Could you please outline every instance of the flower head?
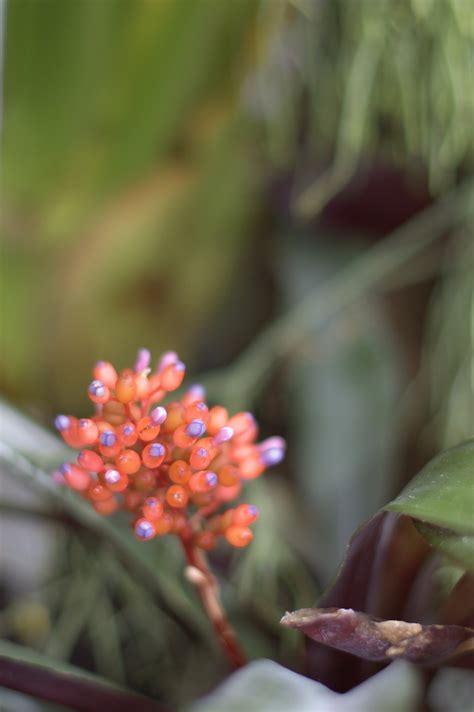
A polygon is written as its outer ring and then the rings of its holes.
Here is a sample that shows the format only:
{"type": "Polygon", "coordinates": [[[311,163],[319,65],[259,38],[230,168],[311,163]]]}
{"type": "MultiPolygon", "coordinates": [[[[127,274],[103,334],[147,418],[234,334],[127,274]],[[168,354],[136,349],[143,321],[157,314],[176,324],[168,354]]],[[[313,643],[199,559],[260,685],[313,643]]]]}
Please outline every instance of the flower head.
{"type": "Polygon", "coordinates": [[[209,407],[206,403],[204,387],[192,385],[179,400],[167,397],[182,385],[186,368],[175,352],[167,352],[160,359],[154,372],[149,367],[151,354],[144,348],[138,352],[134,368],[117,372],[111,363],[100,361],[93,368],[93,379],[87,390],[96,412],[89,418],[78,419],[72,416],[60,415],[55,420],[56,427],[67,445],[80,450],[76,463],[66,463],[59,469],[64,482],[89,500],[98,513],[108,515],[121,508],[131,513],[134,532],[138,539],[147,541],[159,535],[175,534],[203,549],[213,549],[218,537],[224,537],[234,547],[244,547],[254,538],[250,526],[258,518],[258,508],[245,503],[229,509],[228,504],[240,496],[243,482],[260,476],[267,468],[280,462],[284,458],[285,442],[277,436],[256,444],[258,426],[249,412],[241,412],[230,417],[226,409],[220,406],[209,407]]]}

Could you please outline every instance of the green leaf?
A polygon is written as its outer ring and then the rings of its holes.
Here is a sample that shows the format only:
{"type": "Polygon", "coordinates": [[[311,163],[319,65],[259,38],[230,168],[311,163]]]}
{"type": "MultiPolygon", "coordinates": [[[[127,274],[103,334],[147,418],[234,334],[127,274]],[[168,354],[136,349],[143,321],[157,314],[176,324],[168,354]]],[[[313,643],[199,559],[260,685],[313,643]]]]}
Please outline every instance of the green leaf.
{"type": "Polygon", "coordinates": [[[474,534],[474,439],[443,452],[428,463],[395,500],[385,507],[391,511],[407,514],[415,519],[465,535],[474,534]]]}
{"type": "MultiPolygon", "coordinates": [[[[344,555],[348,539],[361,522],[367,519],[388,500],[392,493],[396,467],[396,452],[399,432],[393,410],[401,382],[400,360],[390,324],[380,308],[378,295],[367,295],[363,310],[350,308],[323,331],[313,328],[306,336],[304,349],[294,349],[289,356],[289,367],[285,371],[288,381],[289,403],[292,410],[294,475],[308,512],[311,529],[305,537],[326,542],[318,553],[318,569],[324,585],[334,576],[336,564],[344,555]]],[[[341,245],[331,230],[320,231],[318,249],[314,250],[314,241],[303,233],[293,233],[280,253],[279,272],[282,289],[289,307],[293,308],[317,286],[323,286],[349,264],[362,256],[366,248],[366,242],[348,248],[341,245]]]]}
{"type": "Polygon", "coordinates": [[[429,543],[433,547],[450,559],[457,565],[469,570],[474,570],[474,537],[469,535],[460,535],[452,532],[452,531],[420,522],[416,522],[416,527],[419,532],[429,543]]]}
{"type": "Polygon", "coordinates": [[[36,465],[37,460],[53,460],[56,466],[60,457],[65,457],[69,452],[58,438],[54,437],[47,431],[18,413],[5,403],[0,403],[0,419],[5,425],[0,434],[0,465],[5,466],[5,472],[11,474],[19,485],[23,485],[26,491],[32,490],[48,496],[53,506],[52,512],[66,513],[72,520],[96,535],[100,541],[106,542],[119,557],[157,597],[163,610],[190,631],[204,635],[205,627],[197,605],[182,592],[178,572],[175,579],[162,573],[167,569],[162,562],[168,555],[160,546],[160,542],[150,542],[151,546],[144,546],[130,534],[129,525],[119,516],[108,519],[99,516],[79,497],[68,488],[57,485],[49,472],[36,465]],[[22,447],[22,432],[27,445],[22,447]],[[158,559],[161,563],[160,567],[155,566],[158,559]]]}
{"type": "Polygon", "coordinates": [[[397,662],[345,694],[336,693],[320,683],[311,680],[268,660],[257,660],[235,673],[212,693],[191,706],[186,712],[286,712],[291,709],[300,712],[316,712],[326,710],[333,712],[366,712],[370,710],[382,710],[386,712],[410,712],[416,709],[421,693],[421,681],[414,669],[403,662],[397,662]]]}

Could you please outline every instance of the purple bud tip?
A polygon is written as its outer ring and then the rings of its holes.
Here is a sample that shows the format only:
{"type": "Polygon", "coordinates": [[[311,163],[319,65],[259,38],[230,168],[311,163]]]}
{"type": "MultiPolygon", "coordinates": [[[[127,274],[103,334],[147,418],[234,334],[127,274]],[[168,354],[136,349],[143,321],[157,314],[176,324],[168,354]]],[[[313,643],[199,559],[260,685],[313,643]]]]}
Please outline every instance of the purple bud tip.
{"type": "Polygon", "coordinates": [[[180,361],[177,361],[174,365],[175,370],[180,371],[180,372],[185,371],[185,366],[184,362],[180,361]]]}
{"type": "Polygon", "coordinates": [[[71,471],[71,467],[70,463],[64,463],[59,467],[59,471],[62,475],[66,475],[67,474],[71,471]]]}
{"type": "Polygon", "coordinates": [[[216,473],[212,472],[208,472],[206,476],[207,484],[208,482],[209,486],[213,487],[217,484],[218,480],[216,473]]]}
{"type": "Polygon", "coordinates": [[[53,481],[58,485],[66,485],[63,474],[59,471],[61,470],[55,470],[57,471],[53,471],[52,476],[53,481]]]}
{"type": "Polygon", "coordinates": [[[121,477],[120,472],[114,469],[110,469],[105,472],[104,477],[105,481],[109,484],[111,485],[115,484],[119,482],[121,477]]]}
{"type": "Polygon", "coordinates": [[[198,419],[196,419],[190,422],[185,430],[186,434],[191,437],[197,438],[201,436],[205,431],[205,425],[203,421],[198,419]]]}
{"type": "Polygon", "coordinates": [[[157,371],[161,371],[168,366],[178,361],[178,356],[176,352],[172,351],[168,351],[163,354],[160,359],[158,365],[157,371]]]}
{"type": "Polygon", "coordinates": [[[252,515],[250,516],[257,517],[259,514],[259,510],[257,506],[253,505],[249,505],[248,508],[248,512],[252,515]]]}
{"type": "Polygon", "coordinates": [[[125,435],[129,435],[133,434],[134,429],[132,425],[128,424],[123,427],[123,432],[125,435]]]}
{"type": "Polygon", "coordinates": [[[90,425],[90,420],[88,419],[82,419],[79,421],[79,425],[80,429],[84,430],[88,428],[90,425]]]}
{"type": "Polygon", "coordinates": [[[188,395],[196,399],[197,400],[202,400],[205,398],[206,392],[204,386],[200,384],[192,384],[188,390],[188,395]]]}
{"type": "Polygon", "coordinates": [[[159,500],[155,497],[148,497],[145,502],[148,507],[154,508],[158,507],[159,503],[159,500]]]}
{"type": "Polygon", "coordinates": [[[260,443],[259,448],[262,452],[271,449],[275,448],[282,449],[284,452],[286,449],[286,443],[284,439],[278,436],[274,436],[265,440],[260,443]]]}
{"type": "Polygon", "coordinates": [[[135,527],[135,531],[137,536],[142,539],[148,539],[153,536],[154,532],[154,527],[150,522],[146,521],[140,521],[135,527]]]}
{"type": "Polygon", "coordinates": [[[203,447],[200,447],[197,452],[198,456],[203,458],[207,456],[208,455],[208,451],[203,447]]]}
{"type": "Polygon", "coordinates": [[[150,417],[152,421],[155,425],[161,425],[166,419],[168,414],[166,409],[162,406],[158,406],[151,411],[150,417]]]}
{"type": "Polygon", "coordinates": [[[284,456],[284,449],[276,447],[272,447],[265,450],[261,453],[261,460],[266,466],[270,466],[278,464],[283,460],[284,456]]]}
{"type": "Polygon", "coordinates": [[[143,348],[138,351],[136,360],[134,368],[135,372],[140,373],[144,370],[148,368],[151,360],[151,355],[149,350],[143,348]]]}
{"type": "Polygon", "coordinates": [[[60,432],[61,432],[68,429],[70,425],[70,420],[68,416],[64,415],[61,414],[56,417],[54,423],[56,429],[60,432]]]}
{"type": "Polygon", "coordinates": [[[234,436],[234,431],[232,427],[228,426],[224,426],[224,427],[220,429],[212,441],[217,445],[228,441],[234,436]]]}
{"type": "Polygon", "coordinates": [[[165,449],[163,445],[159,443],[155,443],[153,444],[152,444],[149,451],[151,456],[154,457],[159,457],[163,455],[165,451],[165,449]]]}
{"type": "Polygon", "coordinates": [[[105,386],[101,381],[97,380],[93,380],[90,384],[88,388],[89,393],[96,396],[100,397],[104,395],[105,393],[105,386]]]}
{"type": "Polygon", "coordinates": [[[115,434],[110,431],[106,431],[100,434],[100,442],[103,446],[107,447],[111,447],[115,444],[117,439],[115,434]]]}
{"type": "Polygon", "coordinates": [[[99,367],[103,366],[105,363],[105,361],[104,360],[100,360],[96,362],[95,365],[96,368],[99,367]]]}

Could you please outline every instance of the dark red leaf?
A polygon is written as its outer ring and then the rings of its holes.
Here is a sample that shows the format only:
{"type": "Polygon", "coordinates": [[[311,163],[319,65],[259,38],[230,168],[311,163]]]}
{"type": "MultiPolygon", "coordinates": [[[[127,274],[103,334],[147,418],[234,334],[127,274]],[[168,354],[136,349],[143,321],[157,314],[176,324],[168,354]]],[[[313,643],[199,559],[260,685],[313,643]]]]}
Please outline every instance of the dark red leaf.
{"type": "Polygon", "coordinates": [[[326,646],[340,650],[370,661],[387,662],[401,657],[413,663],[431,666],[453,661],[460,656],[474,652],[474,629],[453,625],[423,625],[397,620],[382,620],[351,609],[333,608],[321,609],[302,609],[284,616],[281,623],[286,626],[300,630],[312,639],[326,646]]]}
{"type": "Polygon", "coordinates": [[[56,671],[36,664],[18,660],[6,655],[0,655],[0,686],[21,692],[46,701],[63,705],[68,709],[83,712],[103,712],[108,709],[117,712],[164,712],[164,708],[152,700],[132,692],[109,685],[99,683],[85,677],[56,671]]]}
{"type": "MultiPolygon", "coordinates": [[[[420,596],[411,596],[414,587],[419,589],[421,583],[420,578],[431,578],[424,565],[430,553],[430,547],[416,530],[410,518],[382,511],[361,527],[350,540],[345,558],[333,585],[318,601],[319,607],[353,608],[381,618],[404,618],[416,621],[418,612],[410,602],[414,598],[416,603],[420,596]]],[[[380,664],[361,659],[356,660],[351,655],[308,640],[306,664],[306,675],[339,692],[345,692],[369,677],[380,669],[380,664]]]]}

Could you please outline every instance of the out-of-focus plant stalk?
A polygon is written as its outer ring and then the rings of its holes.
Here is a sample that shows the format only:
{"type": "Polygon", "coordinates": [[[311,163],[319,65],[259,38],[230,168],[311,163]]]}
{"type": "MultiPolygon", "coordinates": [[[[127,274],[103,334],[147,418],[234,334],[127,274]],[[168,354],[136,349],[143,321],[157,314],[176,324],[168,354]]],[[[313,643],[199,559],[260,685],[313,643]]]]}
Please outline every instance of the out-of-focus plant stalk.
{"type": "Polygon", "coordinates": [[[394,231],[355,262],[346,267],[324,285],[312,291],[295,307],[284,314],[263,330],[231,368],[222,373],[211,376],[210,386],[218,391],[221,399],[234,407],[248,407],[257,395],[276,364],[304,339],[309,330],[323,327],[330,318],[371,290],[384,287],[384,282],[406,266],[449,230],[464,222],[473,211],[474,195],[474,179],[468,178],[458,187],[394,231]]]}
{"type": "Polygon", "coordinates": [[[220,598],[218,584],[210,570],[204,552],[191,544],[186,539],[182,538],[182,543],[188,565],[187,576],[189,581],[195,585],[200,595],[203,607],[213,627],[218,641],[232,665],[236,668],[242,667],[247,661],[238,641],[237,636],[228,619],[220,598]]]}

